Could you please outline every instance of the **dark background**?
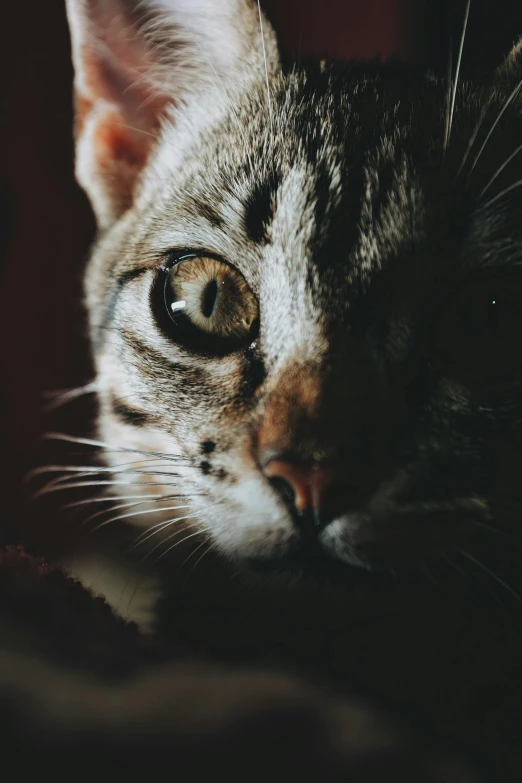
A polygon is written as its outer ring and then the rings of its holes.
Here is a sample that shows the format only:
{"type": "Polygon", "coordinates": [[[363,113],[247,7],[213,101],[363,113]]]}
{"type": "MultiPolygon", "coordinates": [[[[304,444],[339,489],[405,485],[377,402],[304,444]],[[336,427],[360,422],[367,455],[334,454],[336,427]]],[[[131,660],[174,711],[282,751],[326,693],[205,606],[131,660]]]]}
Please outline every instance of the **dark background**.
{"type": "MultiPolygon", "coordinates": [[[[85,418],[93,414],[86,403],[79,400],[54,413],[45,412],[47,393],[88,383],[91,375],[81,300],[81,276],[94,225],[89,205],[73,178],[72,111],[72,69],[63,0],[8,0],[3,5],[0,38],[0,377],[1,489],[0,542],[17,542],[22,535],[40,550],[63,534],[64,522],[54,525],[55,513],[51,506],[27,502],[29,490],[22,480],[29,470],[46,459],[41,434],[56,429],[82,435],[89,434],[85,418]]],[[[466,2],[457,0],[268,0],[263,4],[279,36],[284,53],[298,57],[326,55],[362,59],[395,56],[445,74],[451,40],[456,51],[466,2]]],[[[511,0],[473,0],[462,66],[463,73],[490,72],[522,32],[522,2],[511,0]]]]}

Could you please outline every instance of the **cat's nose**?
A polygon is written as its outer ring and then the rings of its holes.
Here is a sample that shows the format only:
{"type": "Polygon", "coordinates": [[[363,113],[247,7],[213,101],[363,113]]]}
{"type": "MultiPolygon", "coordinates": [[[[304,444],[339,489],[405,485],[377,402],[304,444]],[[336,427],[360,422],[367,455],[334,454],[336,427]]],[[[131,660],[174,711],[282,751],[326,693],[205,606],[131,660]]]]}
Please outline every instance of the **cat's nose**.
{"type": "Polygon", "coordinates": [[[288,499],[288,488],[293,496],[291,501],[296,510],[301,514],[307,514],[312,516],[317,527],[324,526],[328,492],[335,478],[335,472],[333,468],[311,463],[303,463],[296,459],[275,457],[269,459],[261,466],[265,475],[284,497],[288,499]]]}

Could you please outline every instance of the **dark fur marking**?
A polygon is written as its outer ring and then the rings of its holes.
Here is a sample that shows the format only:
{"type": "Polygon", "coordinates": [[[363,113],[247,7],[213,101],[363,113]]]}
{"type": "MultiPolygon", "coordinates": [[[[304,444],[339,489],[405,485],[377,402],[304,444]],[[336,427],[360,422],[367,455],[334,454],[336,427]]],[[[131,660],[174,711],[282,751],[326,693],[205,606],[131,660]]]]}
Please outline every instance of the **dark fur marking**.
{"type": "Polygon", "coordinates": [[[207,461],[205,460],[200,463],[200,468],[201,470],[204,475],[209,475],[211,472],[211,464],[207,461]]]}
{"type": "Polygon", "coordinates": [[[159,352],[142,341],[130,331],[124,329],[121,332],[122,337],[126,343],[140,359],[142,371],[152,375],[155,380],[160,374],[164,377],[176,377],[176,382],[179,386],[185,384],[192,388],[196,385],[205,383],[206,379],[205,373],[201,369],[191,366],[185,366],[179,363],[173,363],[159,352]]]}
{"type": "Polygon", "coordinates": [[[212,206],[209,202],[197,201],[193,203],[197,214],[205,218],[213,227],[221,229],[224,228],[225,224],[222,218],[216,210],[212,206]]]}
{"type": "Polygon", "coordinates": [[[281,175],[274,169],[267,179],[263,182],[258,184],[250,195],[245,207],[244,223],[248,235],[252,241],[266,244],[269,240],[267,230],[270,223],[273,218],[275,200],[279,186],[281,185],[281,175]]]}
{"type": "Polygon", "coordinates": [[[120,419],[124,423],[139,427],[150,425],[155,422],[155,417],[147,413],[128,406],[125,402],[113,395],[111,395],[110,400],[112,411],[116,417],[120,419]]]}
{"type": "Polygon", "coordinates": [[[331,179],[324,163],[318,167],[316,188],[315,221],[315,228],[316,232],[315,243],[312,238],[312,245],[321,241],[323,232],[325,231],[329,205],[330,201],[330,195],[331,179]]]}
{"type": "Polygon", "coordinates": [[[215,450],[216,446],[215,442],[214,442],[210,440],[206,440],[208,441],[204,441],[201,445],[201,452],[204,454],[210,454],[215,450]]]}
{"type": "Polygon", "coordinates": [[[243,365],[242,371],[243,379],[243,393],[249,397],[259,388],[266,378],[266,367],[258,351],[255,347],[251,346],[245,353],[246,360],[243,365]]]}
{"type": "Polygon", "coordinates": [[[216,472],[215,475],[218,480],[223,480],[228,477],[228,472],[223,468],[219,468],[216,472]]]}
{"type": "Polygon", "coordinates": [[[137,278],[150,271],[148,267],[136,268],[138,269],[129,270],[123,273],[117,278],[116,282],[119,290],[128,282],[137,278]]]}

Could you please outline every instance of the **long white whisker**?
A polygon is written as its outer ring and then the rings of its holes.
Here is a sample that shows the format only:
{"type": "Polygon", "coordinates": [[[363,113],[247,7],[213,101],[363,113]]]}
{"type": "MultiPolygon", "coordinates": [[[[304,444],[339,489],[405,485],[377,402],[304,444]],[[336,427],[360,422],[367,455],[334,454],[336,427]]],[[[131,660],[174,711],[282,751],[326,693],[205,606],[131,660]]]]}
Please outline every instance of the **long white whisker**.
{"type": "Polygon", "coordinates": [[[455,570],[462,576],[467,580],[470,581],[470,575],[463,569],[459,566],[447,555],[444,554],[440,556],[445,561],[455,570]]]}
{"type": "Polygon", "coordinates": [[[95,393],[99,390],[96,381],[93,381],[86,385],[70,389],[60,390],[45,392],[44,397],[49,400],[49,401],[45,407],[46,411],[52,411],[74,400],[86,395],[95,393]]]}
{"type": "MultiPolygon", "coordinates": [[[[212,547],[209,543],[209,546],[204,550],[202,554],[197,560],[192,567],[184,582],[184,587],[192,574],[195,570],[197,566],[203,559],[212,549],[212,547]]],[[[201,545],[195,549],[193,554],[199,550],[203,546],[208,543],[208,540],[204,540],[201,545]]],[[[187,558],[186,563],[189,558],[187,558]]]]}
{"type": "Polygon", "coordinates": [[[489,188],[505,168],[522,149],[522,143],[515,150],[504,162],[496,171],[481,192],[479,198],[483,197],[489,188]]]}
{"type": "Polygon", "coordinates": [[[485,571],[488,575],[496,581],[502,586],[514,597],[520,602],[522,602],[522,598],[505,582],[494,572],[483,564],[482,562],[467,552],[463,550],[459,550],[460,554],[472,562],[478,567],[485,571]]]}
{"type": "Polygon", "coordinates": [[[494,197],[487,201],[484,205],[485,209],[489,207],[504,196],[522,185],[522,180],[519,180],[514,183],[508,187],[503,190],[494,197]]]}
{"type": "Polygon", "coordinates": [[[173,506],[158,508],[148,509],[115,516],[101,523],[92,529],[92,533],[113,522],[153,513],[159,513],[163,511],[181,510],[182,509],[190,508],[190,505],[173,506]]]}
{"type": "Polygon", "coordinates": [[[452,41],[450,36],[450,46],[448,62],[447,84],[446,99],[446,109],[445,128],[443,146],[444,154],[446,151],[448,146],[450,134],[450,111],[452,94],[453,90],[452,83],[452,66],[453,58],[452,41]]]}
{"type": "Polygon", "coordinates": [[[462,32],[459,49],[454,82],[452,91],[448,135],[448,144],[450,139],[452,127],[458,82],[464,44],[466,33],[471,1],[472,0],[468,0],[466,7],[462,32]]]}
{"type": "MultiPolygon", "coordinates": [[[[165,502],[169,500],[182,499],[188,499],[184,496],[180,495],[160,495],[156,501],[150,495],[147,499],[142,495],[140,500],[136,502],[117,503],[119,499],[118,496],[114,498],[117,504],[110,507],[102,509],[89,516],[82,524],[86,525],[94,519],[104,515],[112,513],[119,510],[135,508],[147,504],[155,505],[156,503],[165,502]]],[[[153,509],[153,511],[158,511],[163,509],[153,509]]],[[[181,506],[182,508],[186,508],[188,506],[181,506]]]]}
{"type": "Polygon", "coordinates": [[[461,174],[470,153],[473,147],[480,130],[488,109],[492,100],[492,95],[489,100],[482,108],[481,113],[467,146],[455,178],[455,182],[461,174]]]}
{"type": "MultiPolygon", "coordinates": [[[[92,473],[82,472],[72,477],[68,476],[56,478],[49,482],[40,490],[33,495],[35,499],[40,496],[62,488],[71,488],[85,486],[89,486],[88,482],[79,481],[79,479],[93,476],[92,473]]],[[[164,476],[170,478],[182,478],[179,474],[171,472],[127,470],[119,470],[115,471],[104,471],[101,475],[127,476],[131,475],[144,476],[164,476]]],[[[107,481],[97,481],[91,483],[92,486],[101,485],[106,485],[107,481]]],[[[164,482],[164,486],[177,486],[177,484],[170,482],[164,482]]],[[[130,484],[134,482],[127,482],[130,484]]]]}
{"type": "Polygon", "coordinates": [[[479,584],[481,588],[485,586],[488,592],[493,598],[499,604],[504,607],[504,603],[502,601],[492,588],[482,582],[475,574],[471,574],[467,572],[447,556],[442,556],[454,569],[470,583],[472,583],[472,578],[479,584]]]}
{"type": "Polygon", "coordinates": [[[187,557],[183,562],[181,566],[182,569],[188,562],[204,545],[208,543],[207,540],[205,540],[193,550],[191,551],[187,557]]]}
{"type": "MultiPolygon", "coordinates": [[[[61,508],[66,509],[73,508],[94,503],[110,503],[122,500],[135,500],[144,499],[143,495],[108,495],[101,497],[89,498],[64,504],[61,508]]],[[[147,496],[149,500],[179,497],[185,497],[185,495],[171,495],[165,496],[160,494],[147,496]]]]}
{"type": "Polygon", "coordinates": [[[98,440],[72,436],[61,433],[49,432],[42,437],[52,440],[57,440],[76,444],[85,445],[101,448],[107,451],[112,451],[120,453],[129,453],[168,459],[169,460],[186,459],[190,459],[184,456],[176,457],[177,456],[158,452],[153,452],[144,450],[119,447],[115,447],[110,444],[98,440]]]}
{"type": "Polygon", "coordinates": [[[477,164],[496,127],[500,121],[503,115],[522,87],[522,79],[510,94],[504,103],[504,104],[497,117],[491,127],[470,168],[469,177],[477,165],[477,164]]]}
{"type": "Polygon", "coordinates": [[[201,530],[197,530],[196,532],[189,535],[184,538],[180,541],[177,542],[161,553],[161,555],[156,559],[155,564],[170,551],[179,545],[196,536],[202,534],[200,533],[205,532],[201,530]]]}
{"type": "MultiPolygon", "coordinates": [[[[47,465],[36,468],[27,475],[26,480],[30,480],[34,477],[51,473],[59,473],[70,474],[74,473],[82,475],[87,475],[93,473],[106,473],[111,472],[115,473],[122,472],[129,472],[133,465],[139,465],[144,464],[164,466],[165,462],[155,458],[150,458],[147,460],[142,459],[131,462],[120,463],[112,466],[100,465],[47,465]]],[[[67,475],[62,477],[66,480],[70,476],[67,475]]]]}
{"type": "MultiPolygon", "coordinates": [[[[152,537],[161,532],[172,524],[177,521],[181,521],[195,517],[196,513],[185,516],[173,518],[156,524],[139,535],[135,540],[132,549],[140,545],[152,537]]],[[[206,507],[207,511],[219,505],[219,503],[215,503],[206,507]]],[[[170,538],[163,539],[151,552],[154,551],[163,543],[170,538]]],[[[201,529],[204,530],[209,530],[208,526],[201,529]]]]}
{"type": "MultiPolygon", "coordinates": [[[[171,518],[155,525],[149,528],[137,537],[132,547],[127,551],[131,551],[141,545],[146,541],[154,537],[161,532],[177,522],[186,521],[194,516],[190,514],[184,516],[171,518]]],[[[153,552],[169,538],[160,541],[158,545],[148,552],[146,556],[147,556],[153,552]]]]}
{"type": "MultiPolygon", "coordinates": [[[[173,518],[164,523],[163,527],[150,535],[142,539],[139,543],[140,544],[161,532],[177,522],[182,522],[192,518],[193,515],[189,515],[179,518],[180,517],[173,518]]],[[[165,538],[160,540],[152,549],[147,552],[142,562],[153,553],[161,546],[179,534],[184,532],[184,525],[181,530],[176,530],[171,534],[165,538]]]]}
{"type": "Polygon", "coordinates": [[[502,537],[505,537],[515,542],[520,543],[520,540],[505,531],[487,524],[483,522],[476,520],[470,520],[474,526],[482,528],[502,537]]]}
{"type": "Polygon", "coordinates": [[[32,498],[34,500],[43,495],[49,494],[54,492],[85,487],[116,486],[128,486],[132,487],[139,486],[147,486],[160,487],[171,486],[179,488],[179,484],[175,482],[148,482],[120,481],[104,480],[102,481],[71,482],[67,484],[54,485],[50,487],[44,487],[33,495],[32,498]]]}

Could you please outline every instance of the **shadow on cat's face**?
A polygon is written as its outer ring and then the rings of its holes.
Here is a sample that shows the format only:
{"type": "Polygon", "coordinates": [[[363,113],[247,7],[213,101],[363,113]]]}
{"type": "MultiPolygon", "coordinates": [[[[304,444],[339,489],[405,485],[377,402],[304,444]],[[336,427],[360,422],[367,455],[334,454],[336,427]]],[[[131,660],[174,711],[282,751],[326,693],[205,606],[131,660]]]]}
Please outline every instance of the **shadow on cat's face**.
{"type": "Polygon", "coordinates": [[[175,7],[152,27],[128,10],[125,39],[111,16],[112,36],[105,32],[96,3],[69,2],[79,97],[78,176],[91,198],[102,230],[87,272],[86,286],[100,401],[99,436],[108,446],[106,458],[127,484],[120,493],[139,500],[128,517],[167,552],[193,535],[193,564],[211,547],[242,564],[299,570],[333,560],[370,569],[422,567],[496,569],[518,545],[519,476],[522,465],[522,323],[521,296],[522,135],[519,54],[517,49],[487,85],[458,84],[455,95],[437,80],[396,67],[337,66],[287,70],[281,68],[273,35],[265,19],[263,49],[256,8],[245,2],[222,0],[223,14],[214,20],[205,0],[191,14],[175,7]],[[209,36],[207,25],[218,25],[227,47],[190,50],[193,35],[209,36]],[[84,14],[99,24],[104,51],[84,46],[84,14]],[[150,46],[156,33],[171,42],[161,50],[150,46]],[[130,41],[126,60],[114,42],[130,41]],[[195,11],[205,13],[206,24],[193,26],[195,11]]]}

